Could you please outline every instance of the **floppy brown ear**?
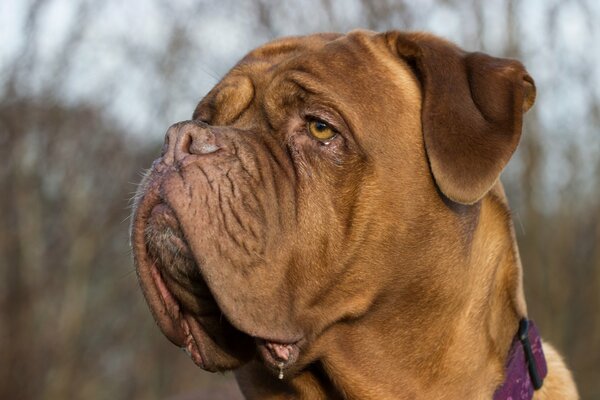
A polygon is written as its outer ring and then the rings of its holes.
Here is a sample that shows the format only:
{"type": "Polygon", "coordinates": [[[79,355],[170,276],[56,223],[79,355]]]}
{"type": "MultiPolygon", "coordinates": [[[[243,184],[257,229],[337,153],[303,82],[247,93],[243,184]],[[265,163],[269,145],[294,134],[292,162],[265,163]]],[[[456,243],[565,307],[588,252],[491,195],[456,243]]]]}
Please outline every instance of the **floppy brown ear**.
{"type": "Polygon", "coordinates": [[[523,113],[533,105],[536,92],[534,82],[520,62],[513,60],[493,57],[480,53],[469,53],[446,41],[428,34],[391,32],[387,34],[388,41],[413,68],[421,83],[423,99],[422,112],[422,126],[426,150],[433,176],[441,192],[454,201],[465,204],[471,204],[482,198],[494,184],[518,145],[521,133],[523,113]]]}

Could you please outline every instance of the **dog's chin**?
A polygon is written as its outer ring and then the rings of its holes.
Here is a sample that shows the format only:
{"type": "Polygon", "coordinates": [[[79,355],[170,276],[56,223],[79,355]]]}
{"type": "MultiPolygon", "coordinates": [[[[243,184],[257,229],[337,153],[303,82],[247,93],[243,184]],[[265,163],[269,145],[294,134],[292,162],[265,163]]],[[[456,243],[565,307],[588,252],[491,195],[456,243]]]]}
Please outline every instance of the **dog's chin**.
{"type": "Polygon", "coordinates": [[[288,374],[297,368],[296,362],[300,351],[299,343],[285,343],[253,337],[235,328],[219,307],[202,276],[191,251],[182,234],[174,213],[169,207],[162,203],[146,206],[142,203],[138,207],[133,227],[134,255],[137,272],[142,289],[154,317],[161,330],[170,341],[184,350],[198,366],[209,371],[221,371],[237,369],[257,356],[261,356],[267,368],[277,375],[285,369],[288,374]]]}

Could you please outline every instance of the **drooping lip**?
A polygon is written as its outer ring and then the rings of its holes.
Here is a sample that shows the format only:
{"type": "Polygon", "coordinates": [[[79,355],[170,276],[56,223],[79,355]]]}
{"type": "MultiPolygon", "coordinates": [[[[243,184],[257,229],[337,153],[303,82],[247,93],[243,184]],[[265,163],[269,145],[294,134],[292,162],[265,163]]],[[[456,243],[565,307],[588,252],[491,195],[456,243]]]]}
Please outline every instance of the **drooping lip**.
{"type": "Polygon", "coordinates": [[[159,326],[168,339],[177,345],[183,342],[183,338],[179,331],[179,329],[172,324],[169,314],[152,276],[152,267],[154,263],[151,259],[146,247],[145,236],[145,229],[153,207],[160,202],[159,198],[158,185],[155,181],[151,181],[146,188],[145,194],[135,206],[134,214],[132,219],[131,240],[134,262],[140,286],[154,316],[159,326]]]}
{"type": "MultiPolygon", "coordinates": [[[[170,290],[161,272],[163,268],[149,251],[145,231],[152,217],[156,218],[156,214],[160,214],[160,218],[175,218],[168,205],[164,203],[160,191],[160,179],[149,179],[144,192],[135,208],[132,221],[131,240],[136,271],[143,293],[156,322],[163,333],[172,343],[186,351],[197,365],[206,370],[212,371],[223,370],[223,366],[215,364],[212,359],[215,343],[195,316],[186,311],[170,290]]],[[[251,336],[235,327],[230,327],[249,339],[254,352],[258,351],[267,366],[276,373],[284,369],[292,368],[298,359],[302,339],[287,342],[275,337],[260,338],[251,336]],[[281,349],[288,352],[288,357],[281,357],[281,349]]],[[[183,237],[173,236],[172,239],[182,252],[192,252],[183,237]]],[[[166,221],[166,225],[174,228],[178,221],[166,221]]],[[[226,315],[221,310],[221,315],[229,322],[226,315]]]]}
{"type": "Polygon", "coordinates": [[[151,258],[146,245],[145,234],[145,228],[155,206],[160,204],[159,188],[157,182],[150,182],[143,197],[135,209],[132,228],[132,241],[133,253],[137,276],[144,295],[155,320],[166,337],[177,346],[185,349],[196,364],[205,369],[211,369],[207,357],[203,354],[202,335],[202,329],[196,319],[191,315],[182,310],[178,302],[168,289],[155,262],[151,258]]]}
{"type": "Polygon", "coordinates": [[[164,307],[169,314],[174,323],[179,322],[181,330],[179,335],[175,338],[168,338],[174,343],[185,350],[194,362],[197,365],[204,369],[210,369],[210,366],[206,364],[208,360],[203,351],[204,347],[202,341],[203,331],[196,319],[192,316],[186,313],[181,311],[178,303],[167,288],[161,275],[156,266],[152,264],[150,271],[156,288],[157,288],[164,307]],[[183,342],[173,339],[179,339],[183,336],[183,342]]]}

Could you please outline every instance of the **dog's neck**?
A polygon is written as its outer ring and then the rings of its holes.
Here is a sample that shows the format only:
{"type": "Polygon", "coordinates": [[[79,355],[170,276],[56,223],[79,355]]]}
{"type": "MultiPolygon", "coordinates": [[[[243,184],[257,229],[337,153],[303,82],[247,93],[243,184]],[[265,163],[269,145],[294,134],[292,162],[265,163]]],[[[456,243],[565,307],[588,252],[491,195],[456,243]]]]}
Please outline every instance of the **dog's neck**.
{"type": "MultiPolygon", "coordinates": [[[[521,284],[521,268],[508,208],[501,185],[497,185],[477,206],[470,240],[466,249],[435,255],[437,265],[423,265],[434,278],[423,276],[424,285],[416,285],[412,293],[389,291],[385,298],[380,298],[363,318],[369,319],[368,324],[363,321],[340,323],[323,334],[318,343],[322,357],[299,376],[274,384],[275,378],[257,363],[250,364],[237,375],[240,385],[249,398],[280,398],[327,399],[336,398],[359,399],[468,398],[491,398],[495,389],[502,382],[505,362],[511,341],[516,332],[519,318],[526,314],[521,284]],[[452,274],[452,279],[447,279],[447,274],[452,274]]],[[[462,230],[455,239],[449,234],[445,244],[456,246],[457,237],[465,234],[462,230]]]]}

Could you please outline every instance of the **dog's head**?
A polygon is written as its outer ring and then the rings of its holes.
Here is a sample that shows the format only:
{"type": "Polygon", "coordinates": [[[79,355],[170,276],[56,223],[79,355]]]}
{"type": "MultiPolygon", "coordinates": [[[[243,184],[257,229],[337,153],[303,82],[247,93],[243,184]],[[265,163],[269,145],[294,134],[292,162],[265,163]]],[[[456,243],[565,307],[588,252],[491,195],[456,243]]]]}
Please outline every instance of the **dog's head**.
{"type": "Polygon", "coordinates": [[[533,82],[519,62],[463,51],[448,42],[426,34],[357,31],[346,35],[328,34],[282,39],[258,48],[242,59],[198,105],[191,120],[173,125],[167,132],[164,148],[139,187],[132,227],[132,245],[140,283],[157,323],[171,341],[189,351],[194,361],[207,370],[235,369],[259,354],[275,374],[281,369],[296,371],[319,356],[316,342],[339,325],[363,317],[391,296],[398,305],[402,296],[432,305],[453,288],[441,287],[438,279],[451,271],[431,270],[432,260],[443,255],[431,245],[440,241],[459,248],[468,211],[491,189],[519,142],[523,112],[532,105],[535,95],[533,82]]]}

